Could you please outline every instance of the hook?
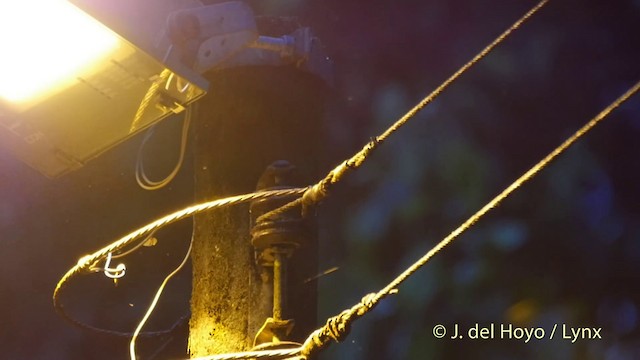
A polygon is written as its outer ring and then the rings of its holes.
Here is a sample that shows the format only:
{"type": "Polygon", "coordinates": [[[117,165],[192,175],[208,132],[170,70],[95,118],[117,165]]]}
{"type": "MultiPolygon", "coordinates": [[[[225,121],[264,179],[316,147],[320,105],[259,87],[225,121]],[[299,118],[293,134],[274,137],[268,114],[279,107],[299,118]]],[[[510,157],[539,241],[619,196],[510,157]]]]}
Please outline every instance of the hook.
{"type": "Polygon", "coordinates": [[[117,279],[122,278],[125,274],[126,270],[126,266],[122,263],[118,264],[115,268],[111,268],[110,265],[112,258],[112,254],[108,253],[104,268],[102,269],[104,273],[105,276],[112,279],[117,279]]]}

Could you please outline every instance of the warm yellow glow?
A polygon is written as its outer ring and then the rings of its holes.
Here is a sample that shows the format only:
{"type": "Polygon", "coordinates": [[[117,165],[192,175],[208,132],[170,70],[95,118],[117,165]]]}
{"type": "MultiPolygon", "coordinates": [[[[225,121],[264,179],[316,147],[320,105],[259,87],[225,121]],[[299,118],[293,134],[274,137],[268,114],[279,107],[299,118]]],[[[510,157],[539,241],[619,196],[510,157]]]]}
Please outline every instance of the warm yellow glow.
{"type": "Polygon", "coordinates": [[[31,101],[53,91],[59,90],[72,81],[75,75],[98,62],[115,49],[119,41],[116,35],[98,22],[65,0],[0,0],[0,98],[15,103],[31,101]]]}

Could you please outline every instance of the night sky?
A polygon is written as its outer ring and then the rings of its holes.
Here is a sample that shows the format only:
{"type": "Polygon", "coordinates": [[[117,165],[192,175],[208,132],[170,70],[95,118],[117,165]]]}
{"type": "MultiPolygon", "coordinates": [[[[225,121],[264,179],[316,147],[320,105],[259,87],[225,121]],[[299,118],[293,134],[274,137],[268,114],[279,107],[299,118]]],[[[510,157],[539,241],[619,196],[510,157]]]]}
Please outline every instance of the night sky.
{"type": "MultiPolygon", "coordinates": [[[[355,324],[350,338],[326,352],[325,359],[640,359],[640,145],[640,96],[633,97],[584,139],[444,251],[401,288],[399,295],[382,303],[372,314],[355,324]],[[458,340],[434,338],[432,330],[436,324],[467,329],[475,325],[506,324],[550,330],[554,324],[601,329],[602,338],[580,341],[546,340],[458,340]]],[[[319,323],[359,301],[362,296],[381,287],[628,88],[640,79],[640,0],[551,0],[546,7],[385,144],[319,208],[322,250],[319,272],[336,266],[339,270],[320,278],[319,323]]],[[[50,300],[57,281],[79,258],[169,212],[193,203],[192,157],[189,153],[180,174],[168,187],[152,193],[138,188],[133,173],[141,136],[136,136],[72,173],[51,181],[0,148],[0,357],[8,359],[127,359],[128,341],[79,330],[56,315],[50,300]]],[[[532,1],[483,0],[325,1],[249,1],[259,15],[292,16],[315,30],[335,64],[335,83],[327,102],[323,160],[327,171],[377,135],[534,5],[532,1]]],[[[130,271],[117,285],[100,275],[85,276],[72,283],[62,299],[70,313],[84,322],[110,329],[132,331],[162,279],[181,261],[191,232],[189,220],[160,231],[156,247],[144,248],[126,261],[130,271]]],[[[162,122],[147,151],[150,174],[160,177],[176,162],[180,127],[179,117],[162,122]]],[[[164,329],[189,312],[190,274],[188,267],[173,280],[148,328],[164,329]]],[[[141,342],[142,359],[185,358],[186,324],[164,338],[141,342]]]]}

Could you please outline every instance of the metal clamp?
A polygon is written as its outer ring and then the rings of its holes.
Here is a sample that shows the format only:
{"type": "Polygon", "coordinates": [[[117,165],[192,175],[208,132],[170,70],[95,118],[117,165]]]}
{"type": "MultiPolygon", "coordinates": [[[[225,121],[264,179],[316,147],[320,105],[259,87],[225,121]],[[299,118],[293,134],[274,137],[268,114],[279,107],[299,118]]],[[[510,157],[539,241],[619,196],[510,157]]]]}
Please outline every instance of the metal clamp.
{"type": "Polygon", "coordinates": [[[257,66],[270,65],[274,66],[293,65],[299,69],[313,74],[323,79],[327,84],[332,84],[333,65],[317,38],[308,27],[301,27],[289,34],[277,37],[259,35],[254,14],[248,5],[240,1],[230,1],[221,3],[188,8],[171,13],[168,17],[162,42],[167,51],[164,60],[174,59],[201,74],[209,71],[242,66],[257,66]]]}
{"type": "MultiPolygon", "coordinates": [[[[305,231],[305,222],[299,211],[284,213],[280,216],[259,221],[257,220],[260,216],[293,200],[291,197],[261,199],[250,204],[252,245],[254,246],[256,263],[263,268],[271,268],[273,285],[273,306],[272,317],[266,319],[265,323],[259,331],[255,338],[255,345],[272,342],[279,342],[285,339],[290,333],[294,325],[294,320],[285,320],[287,305],[287,261],[293,254],[297,248],[301,246],[305,231]]],[[[287,161],[277,161],[267,168],[258,182],[257,190],[264,190],[283,189],[292,186],[296,181],[296,168],[287,161]]]]}

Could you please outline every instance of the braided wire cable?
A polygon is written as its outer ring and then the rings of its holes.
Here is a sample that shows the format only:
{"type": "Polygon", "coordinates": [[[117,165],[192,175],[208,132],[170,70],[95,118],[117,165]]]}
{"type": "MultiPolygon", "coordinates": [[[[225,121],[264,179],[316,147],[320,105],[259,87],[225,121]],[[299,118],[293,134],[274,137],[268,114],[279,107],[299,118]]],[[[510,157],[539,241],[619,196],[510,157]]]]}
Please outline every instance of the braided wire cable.
{"type": "Polygon", "coordinates": [[[168,80],[172,73],[169,69],[164,69],[157,78],[153,80],[153,81],[142,100],[137,110],[131,125],[129,133],[133,133],[136,129],[137,130],[144,114],[151,102],[153,98],[158,92],[162,84],[168,80]]]}
{"type": "Polygon", "coordinates": [[[264,359],[275,360],[296,359],[300,358],[300,354],[301,348],[299,347],[288,349],[263,350],[255,351],[249,351],[224,354],[212,355],[203,357],[193,358],[190,360],[242,360],[257,359],[255,360],[264,359]]]}
{"type": "MultiPolygon", "coordinates": [[[[304,193],[307,188],[295,188],[289,189],[264,191],[218,199],[190,206],[160,218],[139,229],[134,231],[105,247],[89,255],[82,257],[74,267],[67,271],[55,287],[53,294],[53,304],[54,308],[58,314],[71,323],[79,327],[107,334],[121,336],[128,336],[131,334],[121,332],[102,329],[83,323],[73,318],[67,314],[59,298],[60,293],[66,286],[69,280],[74,276],[80,273],[90,271],[94,271],[95,265],[109,254],[116,252],[126,247],[142,237],[149,234],[162,227],[193,215],[216,208],[230,206],[273,197],[300,195],[304,193]]],[[[157,332],[148,332],[140,334],[140,336],[155,336],[165,334],[172,331],[184,321],[183,318],[168,330],[157,332]]]]}
{"type": "Polygon", "coordinates": [[[302,206],[304,214],[306,208],[319,203],[327,196],[331,187],[341,181],[346,174],[360,167],[375,149],[409,121],[418,113],[431,103],[454,82],[469,69],[489,54],[494,48],[500,44],[524,23],[542,8],[550,0],[542,0],[497,37],[423,99],[381,134],[372,138],[362,149],[330,171],[321,181],[310,187],[303,196],[281,207],[262,215],[257,221],[277,217],[295,207],[302,206]]]}

